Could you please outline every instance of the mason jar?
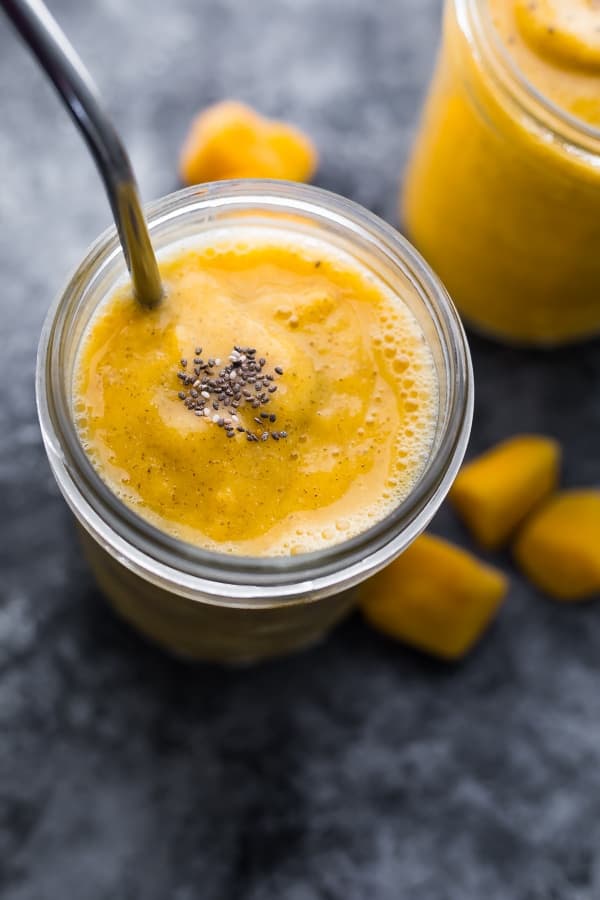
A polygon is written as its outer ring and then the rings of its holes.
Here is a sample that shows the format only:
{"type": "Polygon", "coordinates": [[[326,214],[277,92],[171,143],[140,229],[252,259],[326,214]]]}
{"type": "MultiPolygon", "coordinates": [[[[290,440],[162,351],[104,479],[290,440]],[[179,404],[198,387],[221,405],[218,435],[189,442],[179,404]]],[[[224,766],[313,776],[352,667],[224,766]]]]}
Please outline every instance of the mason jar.
{"type": "Polygon", "coordinates": [[[239,224],[284,229],[346,251],[404,300],[419,322],[434,359],[439,387],[439,406],[431,451],[423,472],[411,493],[392,513],[356,537],[315,552],[283,557],[251,558],[203,550],[159,530],[121,502],[100,477],[80,444],[72,412],[73,377],[78,348],[95,311],[127,273],[114,227],[105,232],[92,247],[49,312],[40,341],[37,371],[37,403],[44,443],[54,476],[78,524],[86,556],[102,591],[120,614],[151,639],[181,656],[229,662],[245,662],[286,653],[314,643],[353,607],[353,587],[392,561],[426,527],[445,496],[461,463],[469,435],[473,402],[472,372],[467,344],[459,318],[444,288],[422,259],[394,229],[354,203],[319,189],[280,182],[243,180],[190,188],[164,198],[146,209],[150,233],[159,258],[180,244],[239,224]]]}
{"type": "Polygon", "coordinates": [[[531,84],[519,69],[491,19],[489,0],[446,0],[441,50],[404,180],[400,211],[409,236],[445,283],[466,322],[480,332],[504,342],[539,345],[555,345],[600,334],[600,130],[560,108],[531,84]]]}

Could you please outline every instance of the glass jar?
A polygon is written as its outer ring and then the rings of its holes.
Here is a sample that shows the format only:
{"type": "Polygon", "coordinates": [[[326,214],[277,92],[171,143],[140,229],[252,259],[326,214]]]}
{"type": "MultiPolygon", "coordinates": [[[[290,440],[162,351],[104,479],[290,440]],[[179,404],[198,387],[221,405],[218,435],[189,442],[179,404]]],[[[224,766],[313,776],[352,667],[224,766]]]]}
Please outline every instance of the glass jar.
{"type": "Polygon", "coordinates": [[[242,662],[285,653],[314,643],[353,606],[352,587],[390,562],[426,527],[445,496],[461,463],[469,435],[473,401],[472,374],[468,349],[460,321],[444,289],[420,257],[396,231],[356,204],[318,189],[279,182],[244,180],[191,188],[161,199],[147,210],[150,231],[157,254],[217,227],[243,225],[279,227],[316,237],[351,254],[405,300],[420,323],[434,357],[439,384],[439,414],[431,453],[422,477],[410,495],[391,515],[356,537],[318,552],[286,557],[248,558],[205,551],[161,532],[129,509],[110,491],[91,464],[80,443],[71,414],[72,379],[79,343],[97,306],[127,274],[114,228],[106,231],[92,247],[48,315],[41,338],[37,374],[38,411],[46,450],[55,478],[80,527],[86,556],[104,593],[120,613],[154,641],[186,657],[242,662]]]}
{"type": "Polygon", "coordinates": [[[518,70],[492,22],[487,0],[447,0],[441,50],[406,175],[402,200],[402,215],[411,239],[442,278],[467,323],[489,336],[512,343],[552,345],[584,338],[600,331],[600,130],[568,114],[539,93],[518,70]]]}

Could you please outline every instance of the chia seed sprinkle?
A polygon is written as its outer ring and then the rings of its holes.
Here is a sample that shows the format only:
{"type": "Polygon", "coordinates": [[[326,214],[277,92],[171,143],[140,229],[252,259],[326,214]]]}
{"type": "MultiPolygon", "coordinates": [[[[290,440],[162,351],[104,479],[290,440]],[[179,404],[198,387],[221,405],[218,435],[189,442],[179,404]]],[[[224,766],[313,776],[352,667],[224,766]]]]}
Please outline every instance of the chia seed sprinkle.
{"type": "MultiPolygon", "coordinates": [[[[223,428],[228,437],[234,437],[236,433],[245,434],[249,442],[265,442],[270,436],[277,441],[288,436],[286,432],[265,430],[267,424],[276,422],[276,414],[261,412],[253,416],[253,421],[260,429],[256,432],[240,423],[239,415],[243,413],[245,407],[255,412],[268,403],[278,388],[274,383],[276,375],[281,376],[284,369],[280,366],[274,367],[273,372],[264,371],[267,361],[265,357],[256,357],[256,348],[235,346],[227,358],[225,367],[221,368],[221,359],[211,357],[204,361],[201,356],[202,347],[195,347],[193,376],[184,371],[177,372],[177,377],[187,389],[178,391],[177,396],[189,410],[199,417],[204,417],[219,427],[223,428]],[[216,415],[212,410],[219,411],[216,415]]],[[[180,361],[182,370],[186,369],[188,361],[184,356],[180,361]]]]}

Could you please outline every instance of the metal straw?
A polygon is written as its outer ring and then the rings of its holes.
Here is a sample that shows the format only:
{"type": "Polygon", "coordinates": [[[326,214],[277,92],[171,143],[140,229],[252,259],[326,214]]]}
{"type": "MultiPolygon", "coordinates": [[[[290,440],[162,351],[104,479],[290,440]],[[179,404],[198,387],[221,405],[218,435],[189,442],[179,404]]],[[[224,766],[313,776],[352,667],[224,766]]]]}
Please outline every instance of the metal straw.
{"type": "Polygon", "coordinates": [[[0,4],[51,80],[83,136],[94,158],[105,185],[125,257],[132,279],[136,298],[145,306],[153,306],[161,300],[162,288],[157,264],[141,205],[136,181],[129,158],[113,124],[101,105],[99,94],[89,74],[75,51],[41,0],[0,0],[0,4]]]}

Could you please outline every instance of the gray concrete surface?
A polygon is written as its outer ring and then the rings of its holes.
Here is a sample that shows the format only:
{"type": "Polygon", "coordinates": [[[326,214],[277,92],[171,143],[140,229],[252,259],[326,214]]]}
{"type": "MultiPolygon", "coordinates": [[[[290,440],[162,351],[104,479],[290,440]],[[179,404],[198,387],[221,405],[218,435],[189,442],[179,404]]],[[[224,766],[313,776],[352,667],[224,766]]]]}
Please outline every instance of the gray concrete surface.
{"type": "MultiPolygon", "coordinates": [[[[178,664],[147,645],[109,613],[82,562],[69,517],[48,470],[36,422],[33,393],[34,353],[45,309],[89,244],[108,221],[108,208],[93,167],[76,133],[26,52],[0,18],[0,894],[4,900],[446,900],[597,900],[600,895],[600,606],[561,607],[538,595],[501,559],[512,578],[511,595],[495,627],[466,664],[449,668],[386,641],[352,618],[321,646],[299,657],[241,672],[178,664]]],[[[323,152],[318,183],[356,199],[393,222],[400,174],[439,33],[438,0],[252,0],[145,0],[52,0],[50,5],[89,64],[130,147],[146,200],[176,188],[176,155],[191,116],[205,103],[234,96],[305,125],[323,152]]],[[[600,345],[546,354],[515,352],[473,339],[478,391],[472,453],[515,430],[541,430],[564,441],[568,484],[599,481],[600,345]]],[[[463,542],[465,535],[447,510],[434,524],[438,531],[463,542]]]]}

